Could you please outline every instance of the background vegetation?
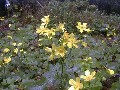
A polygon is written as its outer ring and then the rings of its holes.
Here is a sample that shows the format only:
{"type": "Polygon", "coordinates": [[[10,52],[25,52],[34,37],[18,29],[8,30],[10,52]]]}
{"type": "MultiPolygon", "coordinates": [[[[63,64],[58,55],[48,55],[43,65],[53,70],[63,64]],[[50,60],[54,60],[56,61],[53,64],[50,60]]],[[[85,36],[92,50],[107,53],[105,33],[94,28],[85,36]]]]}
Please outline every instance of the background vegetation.
{"type": "Polygon", "coordinates": [[[3,90],[62,90],[66,90],[70,87],[69,83],[71,79],[75,79],[77,77],[81,77],[81,75],[84,75],[86,70],[93,72],[95,71],[95,76],[91,78],[93,79],[88,81],[84,81],[84,79],[80,78],[80,82],[84,85],[83,86],[82,90],[120,90],[120,85],[119,87],[120,81],[119,79],[120,75],[120,19],[119,15],[113,14],[108,15],[103,12],[98,11],[96,6],[89,4],[87,0],[76,0],[76,2],[72,2],[68,0],[64,2],[60,2],[56,0],[46,1],[41,2],[43,3],[37,4],[32,0],[20,6],[13,2],[12,10],[13,8],[13,15],[3,20],[0,25],[0,85],[0,89],[3,90]],[[69,38],[63,38],[64,33],[67,32],[69,38]],[[77,22],[82,22],[81,27],[77,22]],[[71,43],[64,42],[66,39],[71,43]],[[54,58],[51,61],[50,55],[54,58]],[[65,43],[65,47],[61,46],[65,43]],[[54,44],[56,45],[54,50],[54,44]],[[84,29],[83,32],[80,30],[84,29]],[[39,26],[44,26],[44,28],[39,26]],[[48,32],[43,30],[48,30],[48,32]],[[69,41],[73,40],[73,42],[69,41]]]}

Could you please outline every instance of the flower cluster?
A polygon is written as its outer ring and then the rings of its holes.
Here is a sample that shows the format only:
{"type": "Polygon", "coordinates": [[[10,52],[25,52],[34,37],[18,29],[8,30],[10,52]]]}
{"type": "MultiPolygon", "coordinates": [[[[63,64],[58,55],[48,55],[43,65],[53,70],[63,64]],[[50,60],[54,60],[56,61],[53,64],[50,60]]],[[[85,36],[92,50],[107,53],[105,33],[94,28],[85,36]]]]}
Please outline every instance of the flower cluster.
{"type": "Polygon", "coordinates": [[[56,57],[64,57],[66,52],[67,52],[64,47],[65,46],[57,46],[54,44],[52,44],[52,48],[46,47],[45,49],[46,51],[51,53],[50,58],[50,60],[52,60],[56,57]]]}
{"type": "Polygon", "coordinates": [[[61,39],[62,43],[63,41],[63,46],[65,46],[65,45],[69,47],[70,48],[74,47],[77,48],[78,48],[77,44],[79,43],[79,40],[76,39],[74,34],[72,33],[70,34],[66,32],[65,31],[61,39]]]}
{"type": "Polygon", "coordinates": [[[77,22],[78,25],[76,26],[78,30],[79,29],[82,34],[84,31],[89,32],[91,31],[90,28],[87,27],[87,23],[83,23],[83,25],[81,22],[77,22]]]}
{"type": "Polygon", "coordinates": [[[3,59],[4,63],[8,63],[12,60],[11,59],[10,57],[6,58],[8,57],[4,57],[4,61],[3,59]]]}
{"type": "Polygon", "coordinates": [[[69,80],[69,84],[72,85],[68,90],[79,90],[83,88],[83,84],[81,83],[80,82],[80,78],[78,77],[76,77],[76,81],[75,81],[72,79],[69,80]]]}
{"type": "Polygon", "coordinates": [[[51,28],[52,29],[47,28],[47,26],[50,20],[49,18],[49,14],[48,16],[43,16],[45,17],[41,19],[42,23],[39,28],[38,27],[36,33],[40,35],[47,36],[50,40],[55,34],[55,29],[51,28]]]}
{"type": "Polygon", "coordinates": [[[89,81],[93,79],[95,79],[95,77],[94,77],[96,73],[94,70],[90,75],[90,71],[88,70],[86,70],[85,73],[85,75],[83,75],[79,76],[85,80],[85,81],[89,81]]]}
{"type": "Polygon", "coordinates": [[[64,57],[66,52],[67,52],[65,48],[67,46],[69,48],[74,48],[72,47],[78,48],[78,45],[77,45],[79,42],[80,41],[76,39],[74,34],[72,32],[71,34],[67,32],[65,28],[63,23],[59,23],[57,27],[57,24],[56,27],[52,28],[48,28],[49,20],[50,22],[49,16],[48,14],[48,16],[44,16],[41,20],[42,22],[39,28],[36,29],[36,33],[40,35],[41,36],[47,36],[47,38],[51,40],[51,39],[55,37],[52,37],[56,35],[57,37],[56,33],[58,34],[59,32],[60,36],[60,37],[58,41],[60,41],[60,45],[57,45],[57,46],[54,44],[52,44],[52,48],[46,47],[45,50],[50,53],[51,53],[50,56],[50,60],[53,60],[56,56],[57,58],[60,57],[64,57]]]}
{"type": "Polygon", "coordinates": [[[68,90],[79,90],[84,88],[82,87],[84,87],[82,83],[80,83],[80,78],[83,78],[85,82],[86,81],[91,81],[91,80],[96,78],[94,77],[96,73],[95,71],[90,74],[90,71],[88,70],[85,71],[85,76],[83,75],[81,75],[79,79],[79,77],[76,77],[76,81],[75,81],[72,79],[69,80],[69,84],[72,85],[68,90]]]}

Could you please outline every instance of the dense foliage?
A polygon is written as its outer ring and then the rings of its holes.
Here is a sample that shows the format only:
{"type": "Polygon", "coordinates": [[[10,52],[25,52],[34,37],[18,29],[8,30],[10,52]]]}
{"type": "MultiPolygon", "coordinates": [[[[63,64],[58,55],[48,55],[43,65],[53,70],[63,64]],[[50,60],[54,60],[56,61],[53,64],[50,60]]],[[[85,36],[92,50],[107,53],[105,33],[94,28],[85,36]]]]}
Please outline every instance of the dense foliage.
{"type": "Polygon", "coordinates": [[[98,9],[93,5],[89,5],[88,0],[76,0],[76,2],[65,1],[64,3],[56,0],[52,0],[48,3],[44,3],[42,7],[37,5],[36,12],[32,13],[34,11],[34,7],[31,9],[27,8],[20,11],[15,12],[13,16],[8,18],[1,22],[0,29],[0,86],[0,90],[80,90],[120,90],[120,85],[119,87],[120,81],[119,79],[120,75],[120,17],[117,15],[107,15],[96,10],[98,9]]]}

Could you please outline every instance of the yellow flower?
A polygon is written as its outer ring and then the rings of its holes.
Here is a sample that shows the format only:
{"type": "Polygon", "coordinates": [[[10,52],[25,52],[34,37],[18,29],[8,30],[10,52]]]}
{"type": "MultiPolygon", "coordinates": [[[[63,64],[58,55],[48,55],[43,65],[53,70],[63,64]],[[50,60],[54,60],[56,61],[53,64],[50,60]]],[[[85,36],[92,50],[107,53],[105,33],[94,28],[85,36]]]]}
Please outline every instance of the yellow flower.
{"type": "Polygon", "coordinates": [[[36,33],[40,34],[38,35],[43,35],[48,37],[50,40],[55,34],[55,29],[51,28],[52,29],[45,28],[42,24],[40,27],[36,29],[36,33]]]}
{"type": "Polygon", "coordinates": [[[63,42],[63,46],[64,46],[68,43],[69,39],[69,33],[65,32],[64,33],[61,39],[63,42]]]}
{"type": "Polygon", "coordinates": [[[55,31],[52,27],[50,30],[48,29],[44,31],[43,35],[47,36],[50,40],[55,34],[55,31]]]}
{"type": "Polygon", "coordinates": [[[95,78],[94,75],[95,77],[96,72],[95,71],[90,74],[90,71],[88,70],[85,71],[85,76],[83,75],[80,76],[81,79],[82,77],[85,81],[89,81],[95,78]]]}
{"type": "MultiPolygon", "coordinates": [[[[38,42],[40,42],[44,39],[38,39],[38,42]]],[[[38,43],[38,46],[42,46],[42,43],[38,43]]]]}
{"type": "Polygon", "coordinates": [[[16,53],[18,53],[18,49],[16,48],[14,49],[14,53],[18,54],[16,53]]]}
{"type": "Polygon", "coordinates": [[[77,22],[78,25],[76,26],[80,31],[82,34],[83,32],[87,27],[87,25],[86,27],[87,23],[83,23],[83,26],[81,22],[77,22]]]}
{"type": "Polygon", "coordinates": [[[83,41],[81,44],[83,45],[81,46],[87,47],[87,43],[83,41]]]}
{"type": "Polygon", "coordinates": [[[22,44],[23,43],[18,43],[18,46],[21,46],[22,44]]]}
{"type": "Polygon", "coordinates": [[[43,40],[44,39],[38,39],[39,42],[43,40]]]}
{"type": "Polygon", "coordinates": [[[64,29],[64,24],[60,23],[58,27],[58,30],[64,32],[65,28],[64,29]]]}
{"type": "Polygon", "coordinates": [[[23,49],[21,49],[20,52],[23,52],[23,49]]]}
{"type": "Polygon", "coordinates": [[[76,47],[74,48],[78,48],[77,43],[78,45],[79,40],[76,39],[74,34],[72,33],[70,34],[66,32],[65,31],[61,39],[63,43],[63,46],[67,45],[69,48],[76,47]]]}
{"type": "Polygon", "coordinates": [[[64,57],[65,53],[67,52],[64,47],[65,46],[58,46],[58,47],[54,45],[56,44],[52,44],[52,48],[46,47],[45,50],[50,53],[51,53],[50,58],[50,60],[52,60],[56,57],[64,57]]]}
{"type": "Polygon", "coordinates": [[[75,81],[72,79],[69,80],[69,84],[72,85],[68,90],[79,90],[83,88],[83,84],[81,83],[80,82],[80,78],[78,77],[76,77],[76,81],[75,81]]]}
{"type": "Polygon", "coordinates": [[[10,51],[9,48],[6,48],[2,51],[5,53],[9,52],[10,51]]]}
{"type": "Polygon", "coordinates": [[[43,34],[46,29],[45,27],[41,25],[40,27],[35,30],[37,30],[36,33],[41,34],[39,35],[43,34]]]}
{"type": "Polygon", "coordinates": [[[89,28],[85,29],[86,32],[90,32],[93,31],[89,29],[91,28],[89,28]]]}
{"type": "Polygon", "coordinates": [[[12,39],[12,36],[8,35],[7,37],[11,39],[12,39]]]}
{"type": "Polygon", "coordinates": [[[51,53],[50,58],[49,56],[50,60],[53,60],[55,56],[55,52],[56,48],[55,44],[52,44],[52,48],[46,47],[45,50],[50,53],[51,53]]]}
{"type": "Polygon", "coordinates": [[[108,73],[109,71],[110,75],[113,75],[114,73],[114,71],[110,69],[108,69],[108,73]]]}
{"type": "Polygon", "coordinates": [[[64,47],[65,46],[58,46],[60,47],[56,47],[55,54],[57,56],[59,56],[64,57],[66,52],[67,52],[64,47]]]}
{"type": "Polygon", "coordinates": [[[42,46],[42,44],[38,44],[38,46],[42,46]]]}
{"type": "Polygon", "coordinates": [[[9,28],[10,27],[13,25],[9,24],[9,28]]]}
{"type": "Polygon", "coordinates": [[[5,18],[4,17],[0,17],[0,21],[3,21],[5,18]]]}
{"type": "Polygon", "coordinates": [[[49,23],[50,19],[49,20],[49,15],[47,16],[43,16],[45,17],[41,19],[42,23],[41,25],[47,25],[49,23]]]}
{"type": "Polygon", "coordinates": [[[78,25],[76,26],[80,31],[82,34],[84,30],[85,31],[89,32],[92,31],[88,28],[87,27],[87,23],[83,23],[83,25],[81,22],[77,22],[78,25]]]}
{"type": "Polygon", "coordinates": [[[70,49],[71,48],[74,46],[76,48],[78,48],[77,43],[78,45],[79,40],[76,39],[74,34],[72,34],[74,33],[70,34],[69,41],[67,45],[70,49]]]}
{"type": "Polygon", "coordinates": [[[8,57],[4,57],[4,61],[3,59],[4,63],[8,63],[12,60],[11,59],[10,57],[6,58],[8,57]]]}
{"type": "Polygon", "coordinates": [[[48,52],[52,52],[52,48],[47,47],[44,49],[48,52]]]}
{"type": "Polygon", "coordinates": [[[87,61],[92,60],[92,57],[87,57],[83,60],[87,61]]]}
{"type": "Polygon", "coordinates": [[[19,27],[18,30],[21,30],[19,27]]]}
{"type": "Polygon", "coordinates": [[[17,46],[16,45],[15,41],[14,43],[12,43],[13,46],[17,46]]]}

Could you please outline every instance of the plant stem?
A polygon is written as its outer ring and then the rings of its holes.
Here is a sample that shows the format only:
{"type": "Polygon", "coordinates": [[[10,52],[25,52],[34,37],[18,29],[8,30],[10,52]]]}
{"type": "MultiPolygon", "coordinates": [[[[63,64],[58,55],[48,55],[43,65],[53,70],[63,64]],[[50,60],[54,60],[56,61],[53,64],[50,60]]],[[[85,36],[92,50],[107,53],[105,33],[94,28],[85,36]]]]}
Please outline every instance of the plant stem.
{"type": "Polygon", "coordinates": [[[64,68],[63,63],[64,65],[64,61],[65,60],[61,59],[61,89],[63,89],[63,79],[64,81],[63,77],[64,73],[64,68]]]}
{"type": "Polygon", "coordinates": [[[72,50],[71,48],[68,54],[68,58],[69,57],[71,56],[71,52],[72,50]]]}
{"type": "Polygon", "coordinates": [[[4,78],[6,82],[7,83],[6,77],[7,79],[6,74],[6,70],[4,64],[3,67],[4,78]]]}
{"type": "Polygon", "coordinates": [[[91,87],[90,80],[89,82],[89,89],[91,87]]]}

